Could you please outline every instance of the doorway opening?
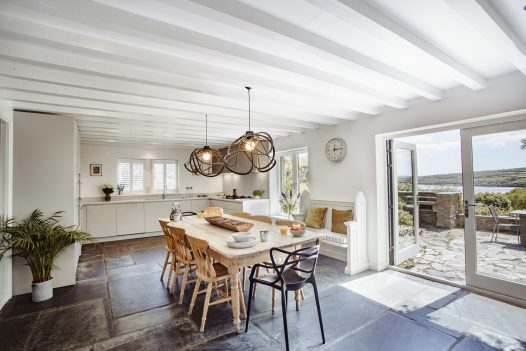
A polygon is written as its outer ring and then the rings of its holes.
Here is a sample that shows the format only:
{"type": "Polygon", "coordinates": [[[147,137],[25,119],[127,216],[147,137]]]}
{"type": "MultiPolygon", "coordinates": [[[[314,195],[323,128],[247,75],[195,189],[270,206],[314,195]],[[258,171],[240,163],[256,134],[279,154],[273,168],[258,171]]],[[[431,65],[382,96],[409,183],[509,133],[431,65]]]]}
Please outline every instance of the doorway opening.
{"type": "Polygon", "coordinates": [[[473,128],[451,130],[389,140],[387,144],[389,209],[390,221],[390,264],[396,267],[463,285],[476,285],[492,291],[491,284],[476,284],[475,275],[526,286],[526,238],[526,222],[521,233],[521,212],[526,220],[526,129],[509,126],[501,131],[494,125],[474,134],[473,128]],[[408,257],[402,252],[409,242],[414,248],[408,257]],[[403,151],[413,147],[412,159],[403,151]],[[472,166],[469,172],[468,162],[472,166]],[[469,200],[466,207],[465,200],[469,200]]]}

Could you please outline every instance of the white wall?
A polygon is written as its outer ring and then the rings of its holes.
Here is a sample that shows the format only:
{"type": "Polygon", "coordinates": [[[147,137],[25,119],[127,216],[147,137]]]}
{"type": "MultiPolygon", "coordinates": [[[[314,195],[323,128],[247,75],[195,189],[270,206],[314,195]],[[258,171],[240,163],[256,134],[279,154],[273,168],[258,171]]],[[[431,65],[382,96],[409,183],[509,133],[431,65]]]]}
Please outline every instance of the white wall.
{"type": "MultiPolygon", "coordinates": [[[[11,216],[12,214],[12,176],[13,132],[13,111],[10,102],[0,99],[0,119],[4,122],[7,129],[1,138],[7,137],[7,141],[2,141],[0,148],[8,147],[6,150],[0,150],[6,158],[2,163],[0,171],[3,172],[2,176],[4,179],[4,188],[1,192],[4,196],[2,213],[0,215],[11,216]]],[[[0,310],[12,296],[12,263],[10,258],[6,257],[0,262],[0,310]]]]}
{"type": "MultiPolygon", "coordinates": [[[[73,118],[69,117],[33,113],[15,112],[14,116],[13,143],[13,214],[18,220],[26,217],[35,209],[39,207],[46,215],[56,211],[65,211],[61,220],[66,224],[76,224],[75,179],[75,141],[76,126],[73,118]]],[[[78,257],[78,245],[67,249],[58,256],[56,263],[57,269],[53,274],[55,287],[76,284],[75,274],[78,257]]],[[[30,271],[21,258],[13,261],[13,295],[30,292],[32,279],[30,271]]]]}
{"type": "Polygon", "coordinates": [[[384,207],[382,195],[376,190],[385,184],[385,176],[383,170],[377,174],[377,160],[379,168],[383,167],[383,155],[384,149],[383,140],[379,136],[383,134],[438,125],[457,123],[474,118],[505,112],[526,109],[526,79],[520,72],[493,79],[485,90],[474,91],[461,87],[449,91],[444,99],[436,102],[418,101],[415,106],[405,110],[389,110],[379,116],[352,121],[290,137],[276,140],[276,149],[280,151],[307,146],[309,150],[310,184],[311,198],[328,200],[353,201],[358,191],[363,191],[367,199],[368,227],[368,251],[371,268],[378,270],[387,267],[388,259],[388,244],[386,227],[382,225],[385,215],[380,209],[384,207]],[[341,163],[334,163],[327,160],[324,153],[325,143],[332,137],[340,137],[346,140],[348,147],[347,157],[341,163]],[[376,199],[380,194],[380,202],[376,199]]]}
{"type": "MultiPolygon", "coordinates": [[[[88,197],[103,197],[104,195],[101,190],[101,186],[106,183],[117,184],[117,159],[171,159],[179,161],[179,172],[180,178],[179,182],[180,192],[184,193],[186,187],[193,186],[193,193],[210,193],[221,192],[223,189],[222,176],[211,178],[193,175],[184,168],[184,163],[187,161],[192,149],[144,148],[133,146],[118,145],[114,146],[87,144],[81,144],[81,161],[80,165],[81,181],[81,195],[83,198],[88,197]],[[102,176],[90,176],[90,164],[102,164],[102,176]]],[[[150,170],[145,168],[145,187],[150,179],[150,170]]]]}
{"type": "Polygon", "coordinates": [[[267,198],[269,193],[268,190],[269,186],[268,177],[268,173],[255,172],[247,175],[239,175],[231,173],[226,173],[220,176],[223,180],[223,191],[227,194],[232,194],[233,189],[237,189],[237,194],[239,195],[252,196],[252,191],[258,189],[262,189],[266,191],[262,198],[267,198]]]}

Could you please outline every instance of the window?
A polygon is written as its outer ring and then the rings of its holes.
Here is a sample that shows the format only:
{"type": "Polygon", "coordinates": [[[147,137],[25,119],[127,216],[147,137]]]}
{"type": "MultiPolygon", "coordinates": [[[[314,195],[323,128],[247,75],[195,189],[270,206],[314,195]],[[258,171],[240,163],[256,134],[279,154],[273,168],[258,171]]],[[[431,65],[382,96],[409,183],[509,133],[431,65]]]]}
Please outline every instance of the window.
{"type": "Polygon", "coordinates": [[[308,189],[308,150],[305,148],[281,153],[278,160],[279,164],[279,180],[280,192],[288,193],[292,190],[294,194],[300,193],[308,189]]]}
{"type": "Polygon", "coordinates": [[[154,192],[163,192],[165,185],[168,191],[175,191],[178,189],[177,174],[177,169],[178,163],[174,160],[152,160],[152,186],[154,192]]]}
{"type": "Polygon", "coordinates": [[[119,185],[123,185],[125,191],[132,192],[140,192],[144,191],[144,160],[118,160],[118,176],[117,180],[119,185]]]}

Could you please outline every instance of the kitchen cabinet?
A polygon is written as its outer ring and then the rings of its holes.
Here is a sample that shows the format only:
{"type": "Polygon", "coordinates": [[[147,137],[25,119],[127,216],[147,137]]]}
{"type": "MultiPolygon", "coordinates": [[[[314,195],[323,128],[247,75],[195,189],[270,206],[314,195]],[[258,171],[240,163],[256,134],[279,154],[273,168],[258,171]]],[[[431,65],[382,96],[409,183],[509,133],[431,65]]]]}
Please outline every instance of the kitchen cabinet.
{"type": "Polygon", "coordinates": [[[241,202],[235,202],[229,201],[219,200],[213,199],[215,200],[210,200],[210,207],[219,207],[223,208],[223,212],[226,214],[230,214],[234,212],[244,211],[243,210],[243,203],[241,202]]]}
{"type": "Polygon", "coordinates": [[[209,202],[208,198],[204,199],[195,199],[191,200],[191,211],[195,212],[196,213],[202,211],[204,211],[208,206],[209,208],[209,202]]]}
{"type": "MultiPolygon", "coordinates": [[[[144,209],[145,232],[156,232],[161,230],[159,222],[159,218],[168,218],[170,215],[174,201],[175,202],[179,203],[183,212],[192,211],[192,204],[194,200],[175,199],[170,201],[146,202],[144,204],[144,209]]],[[[200,201],[204,201],[208,202],[208,198],[204,200],[197,200],[200,201]]]]}
{"type": "Polygon", "coordinates": [[[94,238],[104,237],[115,236],[117,227],[116,222],[116,215],[117,209],[116,205],[104,205],[102,206],[87,206],[86,215],[86,231],[90,233],[94,238]]]}
{"type": "Polygon", "coordinates": [[[144,203],[128,203],[126,204],[120,204],[116,205],[117,208],[116,215],[117,230],[116,235],[122,235],[144,233],[145,231],[144,203]]]}

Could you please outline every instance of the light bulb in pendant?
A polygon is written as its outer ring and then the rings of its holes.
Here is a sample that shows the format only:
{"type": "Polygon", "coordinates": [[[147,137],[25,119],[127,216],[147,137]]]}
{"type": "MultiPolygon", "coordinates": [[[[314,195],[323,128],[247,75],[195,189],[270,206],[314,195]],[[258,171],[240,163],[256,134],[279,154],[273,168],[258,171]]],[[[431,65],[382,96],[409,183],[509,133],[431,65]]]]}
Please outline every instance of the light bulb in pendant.
{"type": "Polygon", "coordinates": [[[208,152],[203,153],[202,158],[205,161],[209,161],[211,159],[211,155],[210,152],[206,151],[208,152]]]}
{"type": "Polygon", "coordinates": [[[252,140],[254,139],[249,139],[247,140],[246,141],[244,147],[246,151],[250,152],[254,151],[254,150],[256,146],[256,141],[252,140]]]}

